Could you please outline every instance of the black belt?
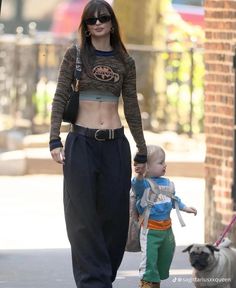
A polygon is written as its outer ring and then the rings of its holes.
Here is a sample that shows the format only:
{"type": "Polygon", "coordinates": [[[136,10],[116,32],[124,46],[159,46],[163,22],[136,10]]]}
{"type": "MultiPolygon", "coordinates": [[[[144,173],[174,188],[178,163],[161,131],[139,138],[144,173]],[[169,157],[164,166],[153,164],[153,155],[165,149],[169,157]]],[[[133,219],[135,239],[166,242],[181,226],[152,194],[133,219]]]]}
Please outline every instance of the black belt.
{"type": "Polygon", "coordinates": [[[119,128],[115,129],[93,129],[80,126],[76,125],[72,125],[71,130],[71,131],[87,137],[93,138],[97,140],[98,141],[102,141],[111,140],[123,137],[124,135],[124,127],[119,128]]]}

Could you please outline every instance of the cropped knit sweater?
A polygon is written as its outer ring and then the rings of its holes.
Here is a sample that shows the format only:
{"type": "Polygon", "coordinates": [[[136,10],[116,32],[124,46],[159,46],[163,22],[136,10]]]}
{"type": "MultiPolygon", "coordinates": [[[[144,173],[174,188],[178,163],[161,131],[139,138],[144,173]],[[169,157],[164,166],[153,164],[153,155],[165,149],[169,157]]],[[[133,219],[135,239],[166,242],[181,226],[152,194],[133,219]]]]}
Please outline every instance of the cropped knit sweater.
{"type": "MultiPolygon", "coordinates": [[[[136,72],[134,60],[128,55],[125,58],[124,63],[118,58],[114,52],[109,52],[101,53],[101,51],[96,51],[96,59],[88,74],[82,66],[82,72],[80,80],[80,91],[94,91],[106,94],[107,93],[115,96],[118,98],[122,92],[124,107],[124,114],[133,137],[136,143],[138,150],[136,157],[136,162],[146,162],[147,151],[142,128],[141,117],[137,99],[136,84],[136,72]]],[[[68,99],[69,93],[71,89],[71,85],[74,80],[74,75],[76,59],[76,46],[74,45],[70,46],[64,55],[60,68],[56,90],[53,100],[51,118],[50,143],[60,140],[60,130],[63,112],[68,99]]]]}

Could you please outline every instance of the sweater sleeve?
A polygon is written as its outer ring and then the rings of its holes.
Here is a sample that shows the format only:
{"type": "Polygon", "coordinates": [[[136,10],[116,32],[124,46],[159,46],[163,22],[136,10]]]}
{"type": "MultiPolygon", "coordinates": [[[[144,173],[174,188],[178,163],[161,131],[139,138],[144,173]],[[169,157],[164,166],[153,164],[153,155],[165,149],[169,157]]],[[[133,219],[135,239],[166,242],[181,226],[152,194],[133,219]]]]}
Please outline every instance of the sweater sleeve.
{"type": "Polygon", "coordinates": [[[181,200],[177,195],[176,197],[176,193],[174,184],[172,181],[172,184],[174,188],[174,192],[175,200],[172,199],[172,207],[175,208],[175,203],[173,202],[177,201],[179,206],[179,209],[182,210],[187,206],[181,201],[181,200]]]}
{"type": "Polygon", "coordinates": [[[55,140],[57,141],[60,140],[60,128],[61,126],[63,113],[68,99],[74,77],[75,66],[76,62],[76,46],[74,45],[67,49],[65,53],[62,61],[60,66],[56,89],[53,100],[52,105],[51,116],[50,139],[51,142],[55,140]]]}
{"type": "Polygon", "coordinates": [[[145,179],[144,178],[139,180],[135,176],[132,180],[132,187],[134,191],[138,201],[139,200],[142,198],[142,197],[145,189],[148,188],[148,185],[145,179]]]}
{"type": "Polygon", "coordinates": [[[147,159],[147,150],[145,141],[143,133],[141,117],[140,111],[138,103],[136,87],[136,73],[135,62],[130,56],[127,61],[127,65],[126,66],[127,72],[124,79],[122,90],[122,95],[124,103],[124,114],[132,135],[136,143],[138,151],[135,157],[135,161],[141,163],[145,163],[147,159]]]}

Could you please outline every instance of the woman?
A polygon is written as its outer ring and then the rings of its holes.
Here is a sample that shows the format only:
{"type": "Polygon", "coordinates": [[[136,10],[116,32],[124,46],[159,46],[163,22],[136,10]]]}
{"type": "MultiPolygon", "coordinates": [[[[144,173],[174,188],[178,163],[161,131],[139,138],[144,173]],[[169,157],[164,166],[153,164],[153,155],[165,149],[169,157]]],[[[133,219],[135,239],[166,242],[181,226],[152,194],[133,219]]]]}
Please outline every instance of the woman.
{"type": "Polygon", "coordinates": [[[71,246],[74,277],[78,288],[111,288],[124,253],[127,235],[129,214],[129,195],[131,176],[130,148],[123,129],[118,113],[118,102],[121,91],[123,99],[125,116],[132,134],[139,150],[134,159],[137,169],[142,169],[146,162],[147,158],[146,144],[143,136],[140,113],[137,100],[135,65],[133,60],[128,54],[121,40],[117,20],[110,5],[105,0],[91,0],[84,9],[79,30],[81,34],[80,56],[82,63],[82,72],[80,82],[80,102],[77,120],[67,137],[64,151],[59,136],[62,116],[74,74],[76,58],[76,47],[72,46],[65,53],[60,70],[56,92],[53,100],[51,121],[50,148],[52,157],[55,161],[64,165],[64,202],[65,216],[68,236],[71,246]]]}

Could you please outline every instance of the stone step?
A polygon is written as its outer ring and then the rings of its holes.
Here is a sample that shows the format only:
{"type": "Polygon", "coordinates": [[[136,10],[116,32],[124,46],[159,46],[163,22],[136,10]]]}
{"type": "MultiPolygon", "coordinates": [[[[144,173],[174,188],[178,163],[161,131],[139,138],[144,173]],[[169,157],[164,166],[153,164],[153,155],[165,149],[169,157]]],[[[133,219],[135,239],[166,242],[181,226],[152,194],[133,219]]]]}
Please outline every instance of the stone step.
{"type": "MultiPolygon", "coordinates": [[[[3,153],[0,157],[0,175],[16,175],[39,174],[62,174],[62,165],[57,163],[52,160],[48,148],[28,148],[23,150],[22,150],[3,153]]],[[[186,160],[180,161],[172,158],[167,161],[167,176],[191,177],[202,178],[204,177],[204,163],[200,161],[194,161],[190,159],[187,162],[186,160]]]]}
{"type": "MultiPolygon", "coordinates": [[[[195,139],[190,139],[185,136],[180,136],[174,133],[163,133],[159,134],[148,131],[145,131],[145,137],[147,144],[157,144],[163,147],[166,152],[167,172],[167,176],[195,177],[200,178],[204,177],[204,167],[205,147],[204,136],[200,136],[195,139]]],[[[30,135],[25,137],[23,143],[23,149],[18,151],[13,151],[0,154],[0,175],[15,175],[38,174],[62,174],[62,166],[52,160],[48,147],[48,140],[49,138],[48,133],[38,135],[30,135]]],[[[134,156],[136,149],[136,145],[128,129],[125,129],[125,134],[129,141],[132,153],[134,156]]],[[[67,134],[65,133],[61,133],[62,142],[64,142],[67,134]]]]}

